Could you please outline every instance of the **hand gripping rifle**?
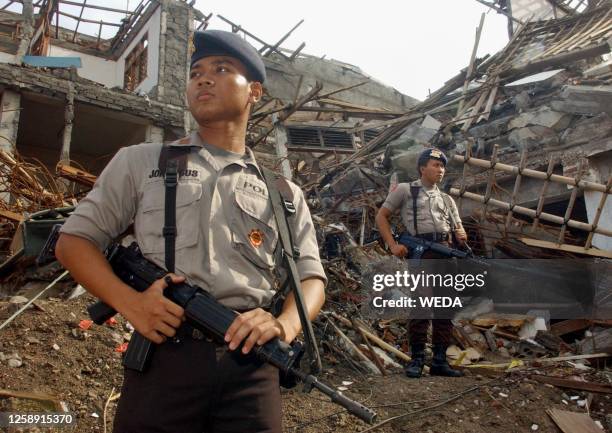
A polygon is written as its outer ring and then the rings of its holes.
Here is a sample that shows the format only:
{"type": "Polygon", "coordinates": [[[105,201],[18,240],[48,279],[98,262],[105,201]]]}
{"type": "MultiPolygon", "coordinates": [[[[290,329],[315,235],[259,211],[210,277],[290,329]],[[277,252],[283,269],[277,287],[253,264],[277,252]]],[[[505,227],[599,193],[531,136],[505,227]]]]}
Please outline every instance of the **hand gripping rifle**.
{"type": "MultiPolygon", "coordinates": [[[[257,359],[271,364],[280,370],[283,383],[302,382],[307,392],[314,388],[331,398],[332,402],[341,405],[354,415],[369,423],[375,422],[376,413],[367,407],[350,399],[320,381],[313,375],[305,373],[299,369],[299,363],[303,353],[303,344],[297,340],[290,345],[276,338],[261,346],[254,346],[253,353],[257,359]]],[[[206,334],[220,344],[226,344],[224,337],[225,333],[238,314],[221,304],[202,288],[184,283],[173,284],[165,290],[165,296],[185,309],[186,323],[206,334]]],[[[144,291],[156,280],[164,277],[168,272],[143,257],[137,245],[133,243],[129,248],[114,243],[107,251],[107,257],[115,274],[125,283],[140,292],[144,291]]],[[[150,341],[135,331],[129,344],[132,348],[126,355],[124,366],[144,370],[152,354],[150,341]]],[[[104,302],[99,301],[87,308],[95,324],[102,324],[117,312],[104,302]]]]}
{"type": "Polygon", "coordinates": [[[489,266],[486,262],[476,257],[470,247],[465,243],[463,247],[465,250],[450,247],[443,244],[427,240],[404,233],[399,237],[398,242],[409,248],[411,253],[410,258],[415,259],[421,259],[423,255],[426,251],[431,251],[448,258],[466,259],[480,265],[489,266]]]}

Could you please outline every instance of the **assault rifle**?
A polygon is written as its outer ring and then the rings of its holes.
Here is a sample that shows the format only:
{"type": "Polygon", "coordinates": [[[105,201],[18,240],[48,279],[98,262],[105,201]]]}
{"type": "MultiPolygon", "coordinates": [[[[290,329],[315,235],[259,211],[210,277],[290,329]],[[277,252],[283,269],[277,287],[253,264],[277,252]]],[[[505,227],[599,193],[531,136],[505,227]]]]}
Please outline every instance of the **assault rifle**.
{"type": "Polygon", "coordinates": [[[466,244],[464,244],[464,250],[453,248],[436,242],[430,241],[417,237],[411,235],[407,233],[404,233],[399,237],[398,242],[406,246],[410,251],[410,259],[421,259],[424,253],[428,251],[434,252],[448,258],[452,258],[467,259],[472,261],[481,265],[488,265],[484,262],[476,257],[470,247],[466,244]]]}
{"type": "MultiPolygon", "coordinates": [[[[263,345],[254,347],[252,351],[257,359],[271,364],[279,369],[283,383],[302,382],[307,392],[314,388],[331,398],[332,402],[341,405],[354,415],[371,424],[376,418],[376,413],[367,407],[350,399],[321,382],[313,375],[305,373],[299,369],[299,363],[303,353],[303,344],[298,341],[288,344],[276,338],[263,345]]],[[[185,309],[186,323],[207,335],[220,344],[227,344],[224,340],[225,333],[238,314],[221,304],[202,288],[185,283],[173,284],[165,290],[164,295],[185,309]]],[[[138,291],[143,292],[155,281],[165,276],[167,272],[143,257],[136,243],[126,248],[116,243],[107,249],[107,258],[114,272],[122,281],[138,291]]],[[[129,344],[131,348],[123,361],[126,367],[143,371],[152,355],[153,345],[138,332],[134,332],[129,344]]],[[[117,313],[113,308],[99,301],[87,308],[94,323],[101,324],[117,313]]]]}

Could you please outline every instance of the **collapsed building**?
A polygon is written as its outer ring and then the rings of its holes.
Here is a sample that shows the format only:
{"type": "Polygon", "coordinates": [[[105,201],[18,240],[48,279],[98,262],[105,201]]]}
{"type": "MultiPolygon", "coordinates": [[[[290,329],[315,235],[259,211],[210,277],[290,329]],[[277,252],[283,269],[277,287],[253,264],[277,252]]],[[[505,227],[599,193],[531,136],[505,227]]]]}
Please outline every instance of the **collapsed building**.
{"type": "MultiPolygon", "coordinates": [[[[132,10],[121,10],[79,2],[50,1],[7,1],[0,12],[0,79],[3,113],[0,131],[3,149],[10,153],[15,150],[24,157],[35,157],[53,170],[58,161],[76,161],[96,175],[119,147],[145,141],[169,141],[182,136],[196,125],[186,109],[184,93],[188,76],[191,34],[194,30],[206,28],[211,15],[206,16],[184,1],[144,1],[132,10]],[[110,14],[108,21],[93,20],[92,15],[102,13],[110,14]],[[93,26],[95,35],[79,33],[87,25],[93,26]],[[100,37],[106,29],[116,32],[109,40],[100,37]]],[[[326,91],[361,83],[358,89],[344,92],[346,104],[371,106],[377,112],[396,114],[413,105],[415,100],[370,79],[356,67],[339,62],[316,58],[301,53],[301,48],[289,54],[279,48],[280,44],[267,44],[255,37],[253,43],[260,43],[268,70],[267,94],[261,109],[273,109],[276,102],[289,103],[320,83],[326,91]]],[[[325,133],[322,141],[313,146],[345,147],[351,143],[341,139],[336,142],[325,133]]],[[[236,32],[241,27],[231,22],[232,27],[236,32]]],[[[305,113],[310,107],[297,107],[305,113]]]]}
{"type": "MultiPolygon", "coordinates": [[[[590,2],[586,9],[555,19],[522,22],[514,32],[507,46],[493,56],[476,58],[477,41],[468,67],[423,101],[395,119],[367,123],[351,130],[378,129],[377,137],[343,161],[341,167],[346,168],[355,163],[362,165],[361,173],[381,162],[380,173],[391,174],[390,183],[417,179],[416,158],[426,147],[437,146],[449,154],[452,161],[447,170],[446,189],[459,201],[460,211],[481,254],[491,257],[550,257],[587,255],[612,258],[612,204],[608,198],[611,190],[612,100],[610,49],[612,31],[611,2],[590,2]]],[[[338,175],[342,180],[328,176],[318,187],[325,188],[325,182],[347,197],[352,196],[345,172],[338,175]]],[[[354,210],[353,227],[361,225],[361,203],[351,206],[352,197],[342,208],[335,203],[331,207],[332,212],[354,210]]],[[[372,228],[373,210],[368,215],[368,228],[372,228]]],[[[356,172],[352,179],[362,184],[356,172]]],[[[369,179],[371,190],[377,189],[369,179]]]]}
{"type": "MultiPolygon", "coordinates": [[[[267,42],[225,17],[218,18],[259,48],[268,72],[264,98],[251,115],[247,138],[259,161],[293,179],[305,192],[318,233],[324,265],[330,281],[327,291],[328,303],[315,327],[328,359],[336,358],[360,373],[383,373],[408,361],[405,325],[401,320],[356,320],[375,265],[394,265],[379,242],[374,217],[392,184],[416,179],[416,158],[424,148],[438,146],[451,157],[444,186],[456,199],[476,253],[491,258],[612,258],[612,116],[612,1],[477,0],[508,17],[509,43],[498,54],[477,58],[482,19],[468,66],[421,102],[375,80],[353,65],[304,54],[304,43],[292,51],[281,46],[301,22],[275,42],[267,42]]],[[[87,4],[86,0],[5,0],[0,7],[0,89],[3,109],[0,118],[0,252],[6,261],[0,266],[1,293],[23,293],[28,279],[36,278],[32,300],[16,297],[0,304],[1,329],[16,317],[8,313],[42,295],[56,283],[57,267],[45,273],[27,268],[40,250],[51,226],[90,189],[100,171],[119,148],[144,141],[169,141],[183,136],[196,126],[185,104],[184,92],[188,77],[191,32],[208,27],[211,18],[183,0],[142,0],[135,8],[123,10],[87,4]]],[[[535,358],[532,363],[608,358],[612,345],[609,318],[564,320],[539,329],[540,317],[480,317],[458,322],[453,334],[457,343],[451,350],[456,365],[475,363],[486,353],[498,362],[484,368],[509,370],[521,365],[517,359],[535,358]]],[[[539,380],[553,385],[575,387],[578,381],[543,375],[539,380]]],[[[611,393],[608,383],[579,382],[582,390],[598,388],[611,393]]],[[[125,345],[129,336],[118,335],[117,344],[125,345]]],[[[79,339],[86,332],[80,328],[70,334],[79,339]]]]}

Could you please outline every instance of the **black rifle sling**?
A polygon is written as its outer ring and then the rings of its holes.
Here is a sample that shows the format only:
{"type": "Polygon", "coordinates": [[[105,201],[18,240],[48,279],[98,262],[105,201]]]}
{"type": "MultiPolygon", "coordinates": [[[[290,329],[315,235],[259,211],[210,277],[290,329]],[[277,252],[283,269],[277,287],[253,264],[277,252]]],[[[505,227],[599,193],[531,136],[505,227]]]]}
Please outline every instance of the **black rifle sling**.
{"type": "MultiPolygon", "coordinates": [[[[186,169],[188,153],[191,151],[190,147],[171,147],[165,144],[161,148],[158,167],[164,179],[165,187],[165,213],[162,233],[165,239],[165,264],[168,272],[175,272],[175,243],[177,234],[176,221],[176,199],[179,175],[186,169]]],[[[152,342],[141,335],[138,331],[134,331],[127,350],[123,359],[123,365],[129,369],[143,372],[151,358],[155,347],[152,342]]]]}
{"type": "Polygon", "coordinates": [[[175,272],[175,247],[177,234],[176,219],[176,201],[178,182],[181,173],[186,169],[187,163],[187,156],[191,149],[190,147],[171,147],[164,143],[161,150],[159,161],[159,168],[164,178],[165,187],[164,224],[162,232],[165,242],[165,264],[168,272],[175,272]]]}
{"type": "Polygon", "coordinates": [[[322,369],[321,361],[315,337],[305,304],[295,260],[299,255],[299,250],[293,246],[288,217],[296,212],[293,202],[292,191],[286,179],[263,167],[262,171],[268,190],[273,212],[278,229],[283,258],[286,263],[290,287],[293,291],[306,345],[306,350],[310,363],[310,370],[313,375],[317,373],[322,369]]]}
{"type": "Polygon", "coordinates": [[[458,229],[458,224],[454,214],[452,204],[450,203],[451,197],[444,193],[441,193],[442,199],[449,214],[451,229],[453,232],[457,227],[458,229]]]}
{"type": "Polygon", "coordinates": [[[410,185],[410,189],[412,198],[413,223],[414,229],[415,234],[413,235],[418,236],[417,218],[417,201],[420,190],[420,186],[418,185],[410,185]]]}

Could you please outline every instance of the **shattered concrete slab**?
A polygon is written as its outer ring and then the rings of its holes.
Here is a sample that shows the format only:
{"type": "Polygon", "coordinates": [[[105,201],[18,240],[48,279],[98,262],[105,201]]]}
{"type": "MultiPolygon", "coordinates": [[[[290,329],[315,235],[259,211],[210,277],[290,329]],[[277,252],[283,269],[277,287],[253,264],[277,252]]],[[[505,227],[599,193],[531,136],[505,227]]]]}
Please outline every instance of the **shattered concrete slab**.
{"type": "Polygon", "coordinates": [[[562,91],[559,100],[551,101],[551,107],[555,110],[567,113],[589,115],[596,115],[603,113],[612,114],[612,85],[602,86],[588,86],[584,85],[576,86],[567,85],[562,91]]]}
{"type": "Polygon", "coordinates": [[[535,149],[551,147],[559,144],[559,139],[556,133],[553,129],[544,126],[536,125],[515,129],[510,133],[508,139],[513,147],[520,151],[525,150],[530,151],[535,149]]]}
{"type": "Polygon", "coordinates": [[[552,129],[558,132],[565,129],[569,126],[572,116],[565,113],[555,111],[544,105],[537,110],[524,112],[511,120],[508,124],[508,129],[514,129],[537,125],[552,129]]]}

